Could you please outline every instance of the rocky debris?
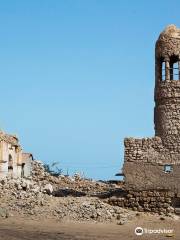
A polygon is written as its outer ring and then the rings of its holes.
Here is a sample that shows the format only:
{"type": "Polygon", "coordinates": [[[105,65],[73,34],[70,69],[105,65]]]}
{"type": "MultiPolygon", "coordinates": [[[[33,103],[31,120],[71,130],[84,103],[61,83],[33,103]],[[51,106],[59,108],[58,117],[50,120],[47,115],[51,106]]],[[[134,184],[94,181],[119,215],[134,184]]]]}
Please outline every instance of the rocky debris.
{"type": "MultiPolygon", "coordinates": [[[[39,217],[48,217],[55,218],[60,220],[85,221],[112,222],[113,221],[124,223],[135,216],[135,212],[115,206],[112,206],[95,196],[105,191],[107,192],[116,188],[116,184],[109,184],[83,179],[77,174],[72,177],[67,177],[62,175],[58,177],[52,176],[48,173],[45,170],[42,163],[38,161],[33,161],[32,177],[28,178],[15,179],[5,178],[0,181],[0,207],[6,207],[7,211],[17,214],[39,217]]],[[[5,214],[2,210],[2,215],[5,216],[5,214]]],[[[0,217],[1,215],[1,208],[0,210],[0,217]]]]}
{"type": "Polygon", "coordinates": [[[3,218],[8,218],[9,217],[9,213],[7,209],[2,207],[0,207],[0,217],[3,218]]]}
{"type": "Polygon", "coordinates": [[[85,196],[88,195],[84,192],[78,191],[71,189],[59,189],[55,191],[53,191],[53,196],[60,197],[74,196],[77,197],[85,196]]]}
{"type": "Polygon", "coordinates": [[[61,199],[61,208],[57,206],[54,215],[58,214],[58,217],[72,220],[83,221],[90,221],[107,222],[111,222],[115,221],[117,222],[122,221],[126,222],[130,220],[135,217],[135,212],[131,211],[115,206],[111,206],[96,198],[86,198],[88,197],[74,198],[71,197],[66,199],[61,199]]]}
{"type": "Polygon", "coordinates": [[[39,182],[45,180],[51,180],[51,175],[47,172],[45,170],[43,163],[40,161],[34,161],[36,160],[32,161],[32,179],[37,182],[39,182]]]}
{"type": "Polygon", "coordinates": [[[84,193],[81,195],[93,195],[115,189],[121,187],[121,185],[105,183],[103,182],[85,179],[81,178],[79,174],[75,174],[74,176],[66,176],[62,175],[58,176],[53,176],[49,173],[45,171],[44,167],[42,162],[38,161],[33,161],[32,164],[32,180],[40,185],[52,184],[53,189],[56,193],[56,195],[61,195],[61,189],[65,190],[69,189],[74,191],[74,194],[76,191],[78,195],[78,193],[84,193]]]}
{"type": "MultiPolygon", "coordinates": [[[[95,197],[82,196],[80,197],[73,197],[69,196],[65,197],[56,197],[52,195],[48,195],[46,191],[52,191],[50,184],[44,186],[38,186],[37,183],[29,180],[21,179],[17,180],[11,179],[5,179],[0,182],[0,194],[1,199],[0,206],[6,206],[7,212],[15,212],[21,215],[30,215],[36,216],[40,218],[47,217],[56,218],[60,220],[81,221],[113,222],[126,222],[133,218],[137,214],[133,211],[121,208],[117,206],[112,206],[95,197]]],[[[6,216],[5,212],[0,208],[0,216],[6,216]]]]}
{"type": "MultiPolygon", "coordinates": [[[[13,213],[22,215],[33,216],[40,218],[49,217],[61,220],[109,222],[115,222],[120,225],[124,224],[128,221],[136,216],[137,211],[149,211],[156,212],[160,214],[166,214],[167,210],[172,213],[172,209],[169,211],[170,196],[162,196],[155,192],[136,192],[123,190],[119,185],[93,181],[81,178],[77,175],[73,177],[67,177],[62,175],[58,177],[52,176],[46,172],[41,162],[33,161],[33,175],[29,178],[14,179],[6,178],[0,180],[0,208],[7,210],[7,213],[13,213]],[[158,197],[158,201],[156,201],[156,196],[158,197]]],[[[0,216],[8,216],[4,212],[0,210],[0,216]]]]}
{"type": "Polygon", "coordinates": [[[53,186],[49,183],[50,184],[46,184],[43,189],[44,192],[50,195],[53,193],[53,186]]]}

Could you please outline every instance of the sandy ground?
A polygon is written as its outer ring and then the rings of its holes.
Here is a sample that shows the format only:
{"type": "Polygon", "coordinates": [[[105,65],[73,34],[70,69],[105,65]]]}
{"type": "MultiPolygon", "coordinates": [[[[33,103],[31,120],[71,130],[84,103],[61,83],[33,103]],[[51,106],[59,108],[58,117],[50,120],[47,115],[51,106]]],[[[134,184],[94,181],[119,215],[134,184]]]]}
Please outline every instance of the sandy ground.
{"type": "Polygon", "coordinates": [[[51,219],[45,219],[39,220],[27,218],[19,217],[12,217],[5,219],[0,219],[0,239],[3,240],[67,240],[105,240],[107,239],[112,240],[116,240],[120,239],[124,240],[145,239],[156,239],[160,240],[167,239],[180,239],[180,220],[175,220],[177,221],[171,219],[161,220],[159,218],[151,216],[140,216],[133,220],[123,225],[112,224],[90,223],[83,223],[61,222],[51,219]],[[134,231],[137,226],[150,229],[173,229],[174,233],[173,235],[161,234],[144,234],[141,236],[136,236],[134,231]]]}

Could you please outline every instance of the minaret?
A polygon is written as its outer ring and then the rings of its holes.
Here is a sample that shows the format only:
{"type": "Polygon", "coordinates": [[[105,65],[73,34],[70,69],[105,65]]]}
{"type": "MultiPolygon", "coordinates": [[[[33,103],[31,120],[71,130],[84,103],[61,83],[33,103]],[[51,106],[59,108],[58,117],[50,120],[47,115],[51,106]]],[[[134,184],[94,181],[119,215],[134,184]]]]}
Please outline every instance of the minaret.
{"type": "Polygon", "coordinates": [[[156,43],[155,56],[155,104],[154,117],[155,131],[155,135],[161,137],[164,147],[168,149],[171,153],[180,153],[180,29],[173,25],[169,25],[160,35],[156,43]]]}

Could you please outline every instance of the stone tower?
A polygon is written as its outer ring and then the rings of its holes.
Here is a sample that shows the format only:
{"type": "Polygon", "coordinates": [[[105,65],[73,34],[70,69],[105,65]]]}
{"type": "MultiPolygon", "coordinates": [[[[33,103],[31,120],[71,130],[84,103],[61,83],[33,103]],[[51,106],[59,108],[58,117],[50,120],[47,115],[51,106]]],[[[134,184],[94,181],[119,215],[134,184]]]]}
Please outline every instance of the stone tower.
{"type": "Polygon", "coordinates": [[[173,25],[169,25],[160,35],[156,43],[155,54],[155,106],[154,117],[155,131],[155,135],[160,137],[162,140],[163,146],[173,153],[180,153],[180,30],[173,25]]]}
{"type": "Polygon", "coordinates": [[[150,138],[125,138],[124,143],[125,147],[123,171],[122,173],[124,176],[125,184],[128,188],[145,189],[167,189],[177,193],[180,195],[180,30],[173,25],[170,25],[161,33],[156,43],[155,52],[155,105],[154,114],[155,136],[150,138]]]}

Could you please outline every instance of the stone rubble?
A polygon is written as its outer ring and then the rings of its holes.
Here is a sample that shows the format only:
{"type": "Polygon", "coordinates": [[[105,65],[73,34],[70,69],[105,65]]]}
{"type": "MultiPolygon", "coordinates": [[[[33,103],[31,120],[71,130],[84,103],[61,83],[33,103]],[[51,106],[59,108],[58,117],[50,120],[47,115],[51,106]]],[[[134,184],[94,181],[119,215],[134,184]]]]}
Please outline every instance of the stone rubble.
{"type": "Polygon", "coordinates": [[[173,209],[170,207],[171,195],[166,196],[158,195],[158,192],[153,191],[150,193],[145,191],[141,192],[129,191],[123,189],[121,185],[110,184],[101,182],[91,181],[86,179],[82,179],[77,175],[73,177],[60,176],[58,177],[52,176],[46,172],[41,162],[33,161],[33,175],[28,178],[15,179],[5,178],[0,180],[0,217],[6,217],[10,214],[17,215],[15,214],[30,216],[40,218],[55,218],[59,220],[76,221],[110,222],[116,222],[119,226],[136,217],[137,211],[142,212],[147,211],[157,213],[163,215],[169,215],[173,213],[173,209]]]}
{"type": "Polygon", "coordinates": [[[60,189],[69,189],[76,191],[78,196],[78,193],[83,193],[88,195],[92,195],[97,193],[100,192],[105,192],[110,190],[111,189],[115,189],[118,187],[122,187],[122,185],[118,186],[114,184],[109,184],[97,181],[85,179],[80,177],[77,173],[73,177],[61,175],[57,177],[55,177],[46,172],[43,165],[40,161],[33,161],[32,178],[33,181],[38,183],[38,185],[43,185],[49,184],[53,185],[53,187],[54,191],[58,191],[60,189]]]}
{"type": "Polygon", "coordinates": [[[0,215],[7,216],[3,211],[16,215],[16,214],[36,217],[41,218],[45,217],[54,218],[59,220],[80,221],[115,222],[119,224],[123,224],[136,216],[136,212],[122,208],[118,206],[112,206],[97,197],[90,197],[91,193],[107,191],[109,187],[112,188],[112,184],[98,183],[98,182],[81,179],[77,175],[73,178],[62,176],[58,177],[54,177],[45,171],[43,164],[37,161],[33,161],[33,174],[31,178],[25,179],[15,179],[5,178],[0,181],[0,215]],[[56,197],[57,189],[62,189],[61,193],[61,197],[56,197]],[[83,196],[78,197],[80,192],[85,194],[83,196]]]}

